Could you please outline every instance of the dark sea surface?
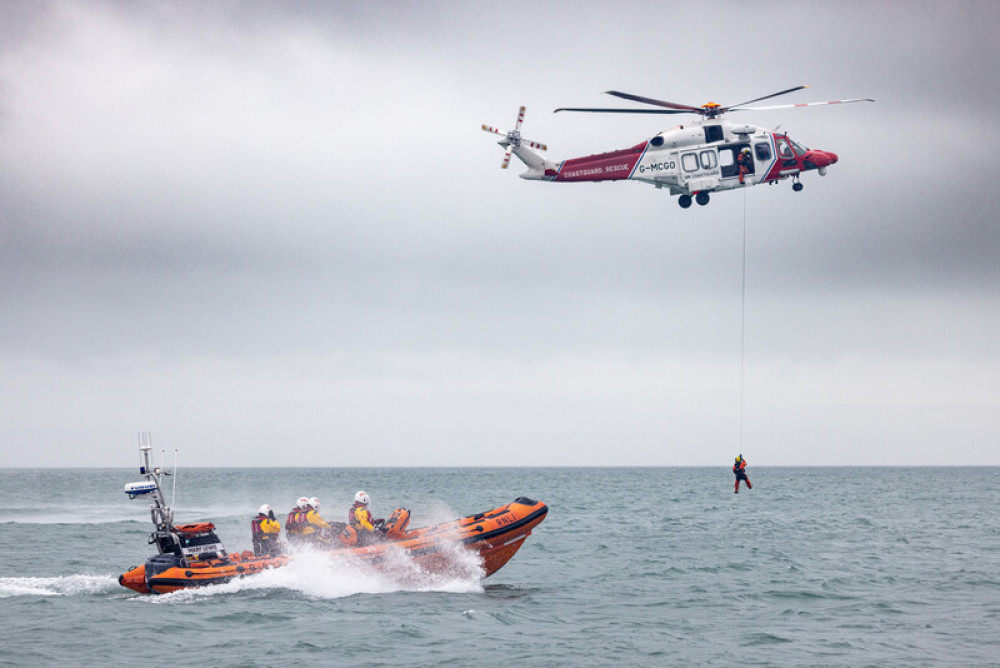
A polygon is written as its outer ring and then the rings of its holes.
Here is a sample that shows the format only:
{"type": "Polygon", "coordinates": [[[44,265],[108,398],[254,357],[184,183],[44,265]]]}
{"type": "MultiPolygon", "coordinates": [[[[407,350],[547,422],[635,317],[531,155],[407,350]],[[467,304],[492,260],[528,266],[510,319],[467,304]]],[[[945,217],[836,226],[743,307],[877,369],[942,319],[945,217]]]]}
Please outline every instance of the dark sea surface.
{"type": "Polygon", "coordinates": [[[214,521],[229,551],[250,549],[249,519],[263,502],[283,516],[298,496],[319,496],[327,519],[342,520],[357,488],[368,491],[378,517],[401,505],[411,509],[413,527],[487,510],[523,495],[546,502],[550,514],[503,570],[482,581],[473,567],[463,576],[398,577],[309,555],[288,567],[216,587],[165,595],[138,595],[117,585],[117,576],[150,556],[148,502],[129,501],[121,489],[139,478],[135,470],[0,470],[0,666],[183,665],[247,666],[518,665],[534,666],[821,665],[1000,665],[1000,468],[754,468],[752,458],[747,472],[755,488],[735,494],[728,468],[710,468],[180,469],[174,515],[178,521],[214,521]]]}

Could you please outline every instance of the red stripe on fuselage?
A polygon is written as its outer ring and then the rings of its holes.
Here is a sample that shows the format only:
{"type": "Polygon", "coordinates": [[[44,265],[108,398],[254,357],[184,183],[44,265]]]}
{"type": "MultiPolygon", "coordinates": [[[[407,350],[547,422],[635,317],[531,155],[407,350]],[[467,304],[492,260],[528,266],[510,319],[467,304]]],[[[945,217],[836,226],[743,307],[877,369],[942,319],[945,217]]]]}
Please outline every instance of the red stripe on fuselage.
{"type": "Polygon", "coordinates": [[[559,181],[603,181],[628,179],[646,148],[647,141],[627,149],[623,149],[606,153],[570,159],[563,162],[554,180],[559,181]]]}

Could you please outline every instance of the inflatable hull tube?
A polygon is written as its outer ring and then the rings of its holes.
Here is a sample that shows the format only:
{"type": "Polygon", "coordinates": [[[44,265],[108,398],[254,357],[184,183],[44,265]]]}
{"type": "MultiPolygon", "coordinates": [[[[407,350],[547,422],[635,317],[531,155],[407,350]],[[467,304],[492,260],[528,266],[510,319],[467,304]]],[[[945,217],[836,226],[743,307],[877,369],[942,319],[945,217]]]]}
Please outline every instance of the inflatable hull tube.
{"type": "MultiPolygon", "coordinates": [[[[378,567],[385,559],[389,550],[404,549],[421,567],[432,572],[449,567],[449,550],[458,543],[480,555],[486,576],[490,576],[506,564],[520,548],[535,527],[545,519],[549,508],[543,503],[522,497],[492,510],[441,524],[406,530],[410,514],[402,509],[385,541],[361,547],[342,545],[328,551],[331,556],[348,555],[378,567]]],[[[188,588],[219,584],[258,573],[267,569],[284,567],[292,557],[286,555],[270,556],[256,556],[247,551],[220,559],[170,564],[171,555],[159,555],[119,576],[119,584],[139,593],[168,593],[188,588]]]]}

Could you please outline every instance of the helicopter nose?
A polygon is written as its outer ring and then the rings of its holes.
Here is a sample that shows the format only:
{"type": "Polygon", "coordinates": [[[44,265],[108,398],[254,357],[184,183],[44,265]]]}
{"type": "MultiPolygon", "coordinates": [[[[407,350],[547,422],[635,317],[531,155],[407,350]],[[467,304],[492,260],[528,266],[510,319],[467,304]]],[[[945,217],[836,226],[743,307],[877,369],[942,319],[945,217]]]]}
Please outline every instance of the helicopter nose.
{"type": "Polygon", "coordinates": [[[839,158],[835,153],[819,150],[813,150],[811,157],[811,161],[815,164],[817,168],[824,168],[837,162],[839,158]]]}

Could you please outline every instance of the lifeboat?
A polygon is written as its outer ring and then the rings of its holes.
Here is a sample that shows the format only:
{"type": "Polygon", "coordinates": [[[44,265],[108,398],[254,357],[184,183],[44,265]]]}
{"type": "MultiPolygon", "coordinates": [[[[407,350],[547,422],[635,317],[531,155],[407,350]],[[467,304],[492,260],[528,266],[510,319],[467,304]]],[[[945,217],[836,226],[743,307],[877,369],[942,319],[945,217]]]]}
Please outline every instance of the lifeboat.
{"type": "MultiPolygon", "coordinates": [[[[511,559],[537,525],[543,521],[548,511],[546,504],[522,496],[508,504],[449,522],[408,530],[409,510],[397,509],[371,544],[357,546],[357,536],[349,526],[337,525],[339,530],[328,544],[313,546],[333,557],[346,556],[377,568],[383,564],[392,551],[402,550],[420,567],[432,572],[445,570],[451,562],[453,549],[457,544],[479,555],[486,576],[492,575],[511,559]]],[[[139,593],[168,593],[185,589],[223,583],[287,565],[294,555],[283,554],[259,556],[247,551],[227,555],[215,533],[213,523],[160,526],[149,540],[161,547],[161,552],[118,577],[121,585],[139,593]]]]}

